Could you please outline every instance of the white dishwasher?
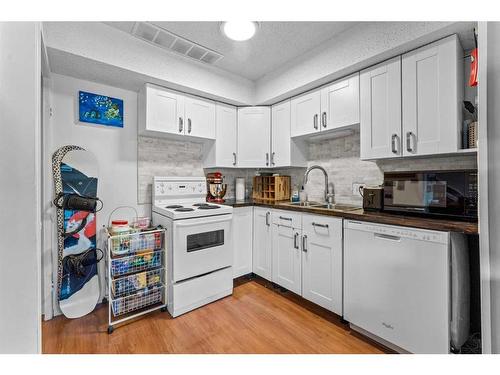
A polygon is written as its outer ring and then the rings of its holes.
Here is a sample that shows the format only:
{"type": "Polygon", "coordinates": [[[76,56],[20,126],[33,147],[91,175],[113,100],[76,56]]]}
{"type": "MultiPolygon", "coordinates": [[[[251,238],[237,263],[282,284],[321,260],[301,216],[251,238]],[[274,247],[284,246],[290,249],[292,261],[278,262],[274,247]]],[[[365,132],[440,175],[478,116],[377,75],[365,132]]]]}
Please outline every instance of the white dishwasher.
{"type": "Polygon", "coordinates": [[[346,220],[344,224],[344,318],[350,322],[352,328],[370,336],[399,351],[417,353],[449,353],[452,331],[460,346],[467,336],[469,327],[469,312],[467,303],[468,283],[463,283],[468,266],[467,248],[457,234],[458,244],[454,250],[453,262],[459,261],[455,271],[460,273],[452,278],[450,261],[452,258],[450,233],[346,220]],[[457,298],[453,301],[455,318],[452,317],[451,285],[459,285],[462,289],[453,293],[457,298]],[[463,281],[461,286],[455,279],[463,281]]]}

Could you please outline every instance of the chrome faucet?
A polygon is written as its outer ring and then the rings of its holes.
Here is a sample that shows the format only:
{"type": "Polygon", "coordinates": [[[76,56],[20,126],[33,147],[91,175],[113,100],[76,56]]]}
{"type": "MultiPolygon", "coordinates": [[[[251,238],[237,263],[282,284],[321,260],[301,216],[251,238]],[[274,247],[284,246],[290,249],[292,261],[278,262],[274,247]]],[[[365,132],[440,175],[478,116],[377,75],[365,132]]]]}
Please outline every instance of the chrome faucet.
{"type": "Polygon", "coordinates": [[[325,169],[322,167],[318,165],[313,165],[307,169],[304,175],[304,179],[303,184],[304,188],[307,183],[309,174],[312,170],[317,169],[323,172],[325,180],[325,202],[329,205],[333,205],[334,203],[334,191],[333,184],[329,185],[328,179],[328,175],[325,169]]]}

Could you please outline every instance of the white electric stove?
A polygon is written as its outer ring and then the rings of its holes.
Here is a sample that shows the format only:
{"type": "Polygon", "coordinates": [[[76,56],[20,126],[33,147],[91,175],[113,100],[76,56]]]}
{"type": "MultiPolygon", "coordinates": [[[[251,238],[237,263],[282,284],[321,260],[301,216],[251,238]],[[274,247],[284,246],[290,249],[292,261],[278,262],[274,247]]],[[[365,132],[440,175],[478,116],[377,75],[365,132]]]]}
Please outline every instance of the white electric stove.
{"type": "Polygon", "coordinates": [[[205,177],[155,177],[153,183],[153,225],[162,225],[167,231],[167,307],[170,313],[174,317],[231,294],[233,289],[232,272],[233,249],[232,244],[232,206],[209,203],[206,202],[207,187],[205,177]]]}

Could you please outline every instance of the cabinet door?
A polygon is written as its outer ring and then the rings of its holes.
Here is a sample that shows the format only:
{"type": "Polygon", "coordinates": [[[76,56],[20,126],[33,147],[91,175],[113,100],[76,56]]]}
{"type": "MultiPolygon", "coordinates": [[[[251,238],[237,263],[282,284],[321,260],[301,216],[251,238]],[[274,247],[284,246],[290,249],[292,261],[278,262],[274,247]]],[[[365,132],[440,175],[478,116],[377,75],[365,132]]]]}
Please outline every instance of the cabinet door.
{"type": "Polygon", "coordinates": [[[361,72],[360,79],[360,159],[378,159],[394,157],[402,155],[401,144],[401,57],[399,56],[361,72]]]}
{"type": "Polygon", "coordinates": [[[321,130],[330,130],[360,123],[359,106],[359,73],[355,74],[335,82],[321,90],[321,113],[320,126],[321,130]]]}
{"type": "Polygon", "coordinates": [[[460,138],[459,133],[461,118],[460,104],[463,99],[463,76],[462,51],[457,36],[454,35],[406,54],[402,58],[402,92],[404,155],[422,155],[455,152],[459,149],[460,138]]]}
{"type": "Polygon", "coordinates": [[[319,89],[292,99],[291,102],[291,137],[294,137],[314,133],[319,131],[320,119],[319,120],[321,103],[320,101],[321,95],[319,89]]]}
{"type": "Polygon", "coordinates": [[[277,284],[297,294],[301,295],[301,266],[300,231],[290,227],[273,224],[272,233],[272,252],[273,256],[272,263],[272,281],[277,284]]]}
{"type": "Polygon", "coordinates": [[[216,128],[215,123],[216,116],[215,103],[212,101],[190,96],[185,96],[185,134],[187,135],[209,139],[215,139],[216,128]]]}
{"type": "Polygon", "coordinates": [[[252,253],[253,231],[253,207],[242,207],[233,209],[233,247],[234,251],[233,264],[233,277],[235,278],[252,272],[252,253]]]}
{"type": "Polygon", "coordinates": [[[238,140],[237,145],[238,153],[237,158],[239,167],[252,167],[257,168],[270,166],[270,141],[271,123],[270,107],[247,107],[238,109],[238,127],[237,136],[238,140]]]}
{"type": "Polygon", "coordinates": [[[302,296],[307,299],[323,307],[342,316],[342,219],[311,215],[303,215],[302,268],[303,276],[302,283],[302,296]]]}
{"type": "Polygon", "coordinates": [[[184,134],[184,97],[175,92],[151,85],[146,85],[146,125],[145,130],[159,132],[175,134],[184,134]]]}
{"type": "Polygon", "coordinates": [[[291,142],[290,138],[291,114],[291,104],[289,100],[287,102],[272,106],[272,136],[271,159],[271,167],[282,167],[291,165],[291,142]]]}
{"type": "Polygon", "coordinates": [[[254,273],[268,280],[272,280],[272,259],[271,214],[270,210],[254,207],[253,245],[253,262],[252,267],[254,273]]]}
{"type": "Polygon", "coordinates": [[[217,103],[216,108],[216,146],[215,165],[218,167],[232,167],[236,166],[237,148],[236,149],[237,137],[237,111],[235,107],[217,103]]]}

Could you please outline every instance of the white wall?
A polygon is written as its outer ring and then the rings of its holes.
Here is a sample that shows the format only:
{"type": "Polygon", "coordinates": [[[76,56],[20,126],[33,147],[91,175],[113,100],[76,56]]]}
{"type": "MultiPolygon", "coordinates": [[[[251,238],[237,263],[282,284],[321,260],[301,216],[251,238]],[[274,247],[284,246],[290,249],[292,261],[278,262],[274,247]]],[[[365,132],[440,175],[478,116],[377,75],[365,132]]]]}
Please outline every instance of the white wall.
{"type": "MultiPolygon", "coordinates": [[[[44,130],[46,134],[46,159],[50,160],[52,154],[60,147],[64,145],[74,144],[82,147],[94,153],[99,163],[98,197],[104,202],[104,209],[97,214],[97,225],[98,229],[107,223],[109,215],[114,208],[124,205],[136,207],[141,215],[150,216],[150,205],[137,205],[137,94],[134,92],[55,74],[53,74],[51,80],[52,87],[49,100],[52,108],[52,117],[50,123],[44,130]],[[124,128],[119,128],[85,124],[78,121],[78,107],[77,96],[79,90],[100,94],[122,99],[124,103],[124,128]]],[[[52,219],[47,221],[47,225],[55,231],[55,209],[49,205],[53,197],[53,184],[51,176],[45,175],[46,193],[44,199],[44,204],[49,212],[52,219]]],[[[44,248],[44,256],[47,260],[52,254],[55,263],[57,253],[55,241],[52,241],[52,248],[44,248]]],[[[114,214],[113,218],[121,217],[131,219],[135,214],[130,210],[120,210],[114,214]]],[[[46,270],[46,277],[50,277],[50,270],[46,270]]],[[[44,296],[50,295],[46,289],[44,296]]]]}
{"type": "Polygon", "coordinates": [[[40,60],[40,24],[32,22],[18,23],[0,22],[0,168],[1,172],[0,211],[0,235],[2,239],[0,267],[0,353],[36,353],[41,350],[40,273],[40,188],[40,157],[41,153],[40,130],[41,71],[40,60]]]}
{"type": "MultiPolygon", "coordinates": [[[[498,104],[500,97],[500,22],[487,22],[487,28],[480,28],[480,33],[487,30],[487,45],[480,44],[479,48],[487,47],[487,85],[487,114],[486,121],[481,121],[484,117],[480,111],[480,141],[481,141],[482,126],[487,125],[487,135],[483,133],[487,142],[487,154],[480,154],[479,168],[480,182],[487,181],[488,200],[486,201],[488,213],[487,223],[481,215],[480,230],[482,235],[488,235],[489,246],[490,270],[491,335],[491,349],[493,353],[500,353],[500,234],[498,230],[500,226],[500,199],[499,194],[500,188],[500,108],[498,104]],[[480,174],[487,171],[486,180],[480,174]],[[488,159],[480,158],[484,155],[488,159]],[[487,226],[483,233],[483,226],[487,226]],[[487,170],[483,168],[487,164],[487,170]]],[[[479,99],[484,98],[480,87],[479,99]]],[[[483,55],[480,48],[479,62],[483,55]]],[[[481,108],[485,108],[484,103],[480,102],[481,108]]],[[[480,42],[484,40],[480,35],[480,42]]],[[[480,204],[480,215],[482,206],[480,204]]]]}

